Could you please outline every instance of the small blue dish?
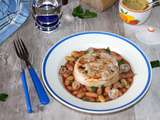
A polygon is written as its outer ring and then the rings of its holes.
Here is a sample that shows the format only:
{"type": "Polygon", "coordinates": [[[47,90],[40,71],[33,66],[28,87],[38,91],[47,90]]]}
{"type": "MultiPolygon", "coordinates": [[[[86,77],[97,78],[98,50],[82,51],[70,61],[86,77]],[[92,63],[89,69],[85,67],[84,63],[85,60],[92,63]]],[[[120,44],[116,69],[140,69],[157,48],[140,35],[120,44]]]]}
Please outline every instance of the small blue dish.
{"type": "Polygon", "coordinates": [[[0,0],[0,45],[3,42],[19,28],[27,19],[29,15],[30,1],[31,0],[0,0]]]}

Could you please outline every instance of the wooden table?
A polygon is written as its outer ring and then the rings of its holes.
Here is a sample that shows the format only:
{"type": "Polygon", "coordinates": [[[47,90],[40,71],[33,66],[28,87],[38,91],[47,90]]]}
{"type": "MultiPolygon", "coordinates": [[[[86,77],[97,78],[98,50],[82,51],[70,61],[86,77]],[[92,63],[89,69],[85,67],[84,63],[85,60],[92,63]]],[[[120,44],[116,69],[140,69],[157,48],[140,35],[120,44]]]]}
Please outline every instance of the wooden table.
{"type": "MultiPolygon", "coordinates": [[[[148,46],[138,41],[135,35],[135,31],[139,27],[130,26],[122,23],[118,16],[118,9],[117,4],[110,9],[98,15],[99,16],[95,19],[82,20],[77,18],[71,21],[62,20],[62,26],[58,30],[51,33],[50,34],[41,32],[34,27],[34,20],[30,17],[26,23],[13,35],[5,42],[0,46],[0,91],[7,92],[9,96],[8,100],[4,103],[0,103],[0,120],[39,120],[37,119],[46,120],[159,120],[160,118],[160,74],[160,69],[153,69],[153,80],[152,85],[149,91],[142,101],[141,101],[133,107],[123,111],[112,114],[96,115],[87,114],[75,111],[69,108],[64,106],[52,98],[50,104],[46,106],[39,106],[37,97],[33,85],[27,72],[27,76],[29,87],[34,113],[30,114],[26,113],[25,108],[25,102],[23,90],[22,85],[20,78],[20,62],[15,53],[13,47],[13,40],[17,38],[17,32],[22,39],[23,39],[29,50],[32,54],[31,60],[34,66],[40,74],[41,72],[41,66],[42,60],[44,56],[47,51],[55,42],[59,40],[65,36],[78,32],[85,31],[106,31],[116,33],[127,37],[131,39],[139,45],[146,53],[150,59],[160,59],[160,48],[157,46],[148,46]]],[[[153,11],[152,15],[149,20],[144,24],[148,25],[152,25],[160,28],[160,8],[156,7],[153,11]]],[[[71,2],[68,6],[64,7],[64,14],[71,14],[72,8],[79,3],[75,2],[71,2]]]]}

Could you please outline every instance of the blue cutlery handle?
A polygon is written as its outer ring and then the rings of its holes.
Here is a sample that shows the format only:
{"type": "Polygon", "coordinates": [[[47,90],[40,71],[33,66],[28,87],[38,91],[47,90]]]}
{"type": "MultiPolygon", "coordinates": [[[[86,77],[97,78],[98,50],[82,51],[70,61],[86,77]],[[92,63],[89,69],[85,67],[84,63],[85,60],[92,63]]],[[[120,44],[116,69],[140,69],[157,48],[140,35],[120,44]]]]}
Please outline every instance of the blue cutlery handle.
{"type": "Polygon", "coordinates": [[[49,103],[49,97],[48,97],[46,92],[45,91],[43,86],[37,74],[32,66],[29,67],[29,72],[33,82],[35,88],[39,98],[41,104],[45,105],[49,103]]]}
{"type": "Polygon", "coordinates": [[[26,105],[27,109],[26,107],[28,113],[31,113],[32,112],[32,108],[29,94],[28,89],[27,83],[26,80],[25,72],[23,69],[21,73],[21,78],[24,90],[25,97],[26,101],[26,105]]]}

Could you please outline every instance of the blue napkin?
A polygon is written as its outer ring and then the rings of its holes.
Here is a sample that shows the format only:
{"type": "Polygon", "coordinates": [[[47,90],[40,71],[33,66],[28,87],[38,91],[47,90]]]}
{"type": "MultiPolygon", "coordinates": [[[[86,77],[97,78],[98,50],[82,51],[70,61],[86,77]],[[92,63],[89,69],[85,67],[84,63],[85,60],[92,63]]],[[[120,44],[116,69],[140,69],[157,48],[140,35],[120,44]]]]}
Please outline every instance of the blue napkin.
{"type": "Polygon", "coordinates": [[[29,10],[30,0],[0,0],[0,44],[4,41],[11,35],[25,22],[29,15],[29,10]]]}

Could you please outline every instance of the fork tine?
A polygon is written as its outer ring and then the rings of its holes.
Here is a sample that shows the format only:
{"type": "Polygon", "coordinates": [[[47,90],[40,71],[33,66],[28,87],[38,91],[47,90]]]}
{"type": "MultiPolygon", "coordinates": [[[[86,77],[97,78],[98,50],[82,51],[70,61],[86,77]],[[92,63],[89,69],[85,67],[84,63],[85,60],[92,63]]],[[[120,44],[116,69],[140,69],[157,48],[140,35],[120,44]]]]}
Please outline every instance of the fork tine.
{"type": "Polygon", "coordinates": [[[23,51],[20,43],[18,39],[17,42],[17,44],[19,52],[21,59],[24,55],[24,52],[23,51]]]}
{"type": "Polygon", "coordinates": [[[21,43],[19,39],[17,41],[19,48],[20,51],[22,56],[26,55],[25,54],[25,52],[21,43]]]}
{"type": "Polygon", "coordinates": [[[28,55],[25,49],[24,48],[24,47],[21,40],[19,38],[17,41],[19,46],[22,58],[22,59],[27,60],[29,56],[28,55]]]}
{"type": "Polygon", "coordinates": [[[16,52],[18,57],[26,62],[26,65],[30,65],[29,59],[29,55],[28,51],[23,42],[21,39],[18,39],[14,41],[14,44],[16,52]]]}
{"type": "Polygon", "coordinates": [[[17,55],[19,58],[20,56],[19,50],[18,50],[16,41],[12,42],[14,43],[14,47],[17,55]]]}
{"type": "Polygon", "coordinates": [[[28,57],[29,55],[28,51],[23,41],[21,40],[23,39],[19,39],[20,42],[22,46],[23,51],[28,57]]]}

